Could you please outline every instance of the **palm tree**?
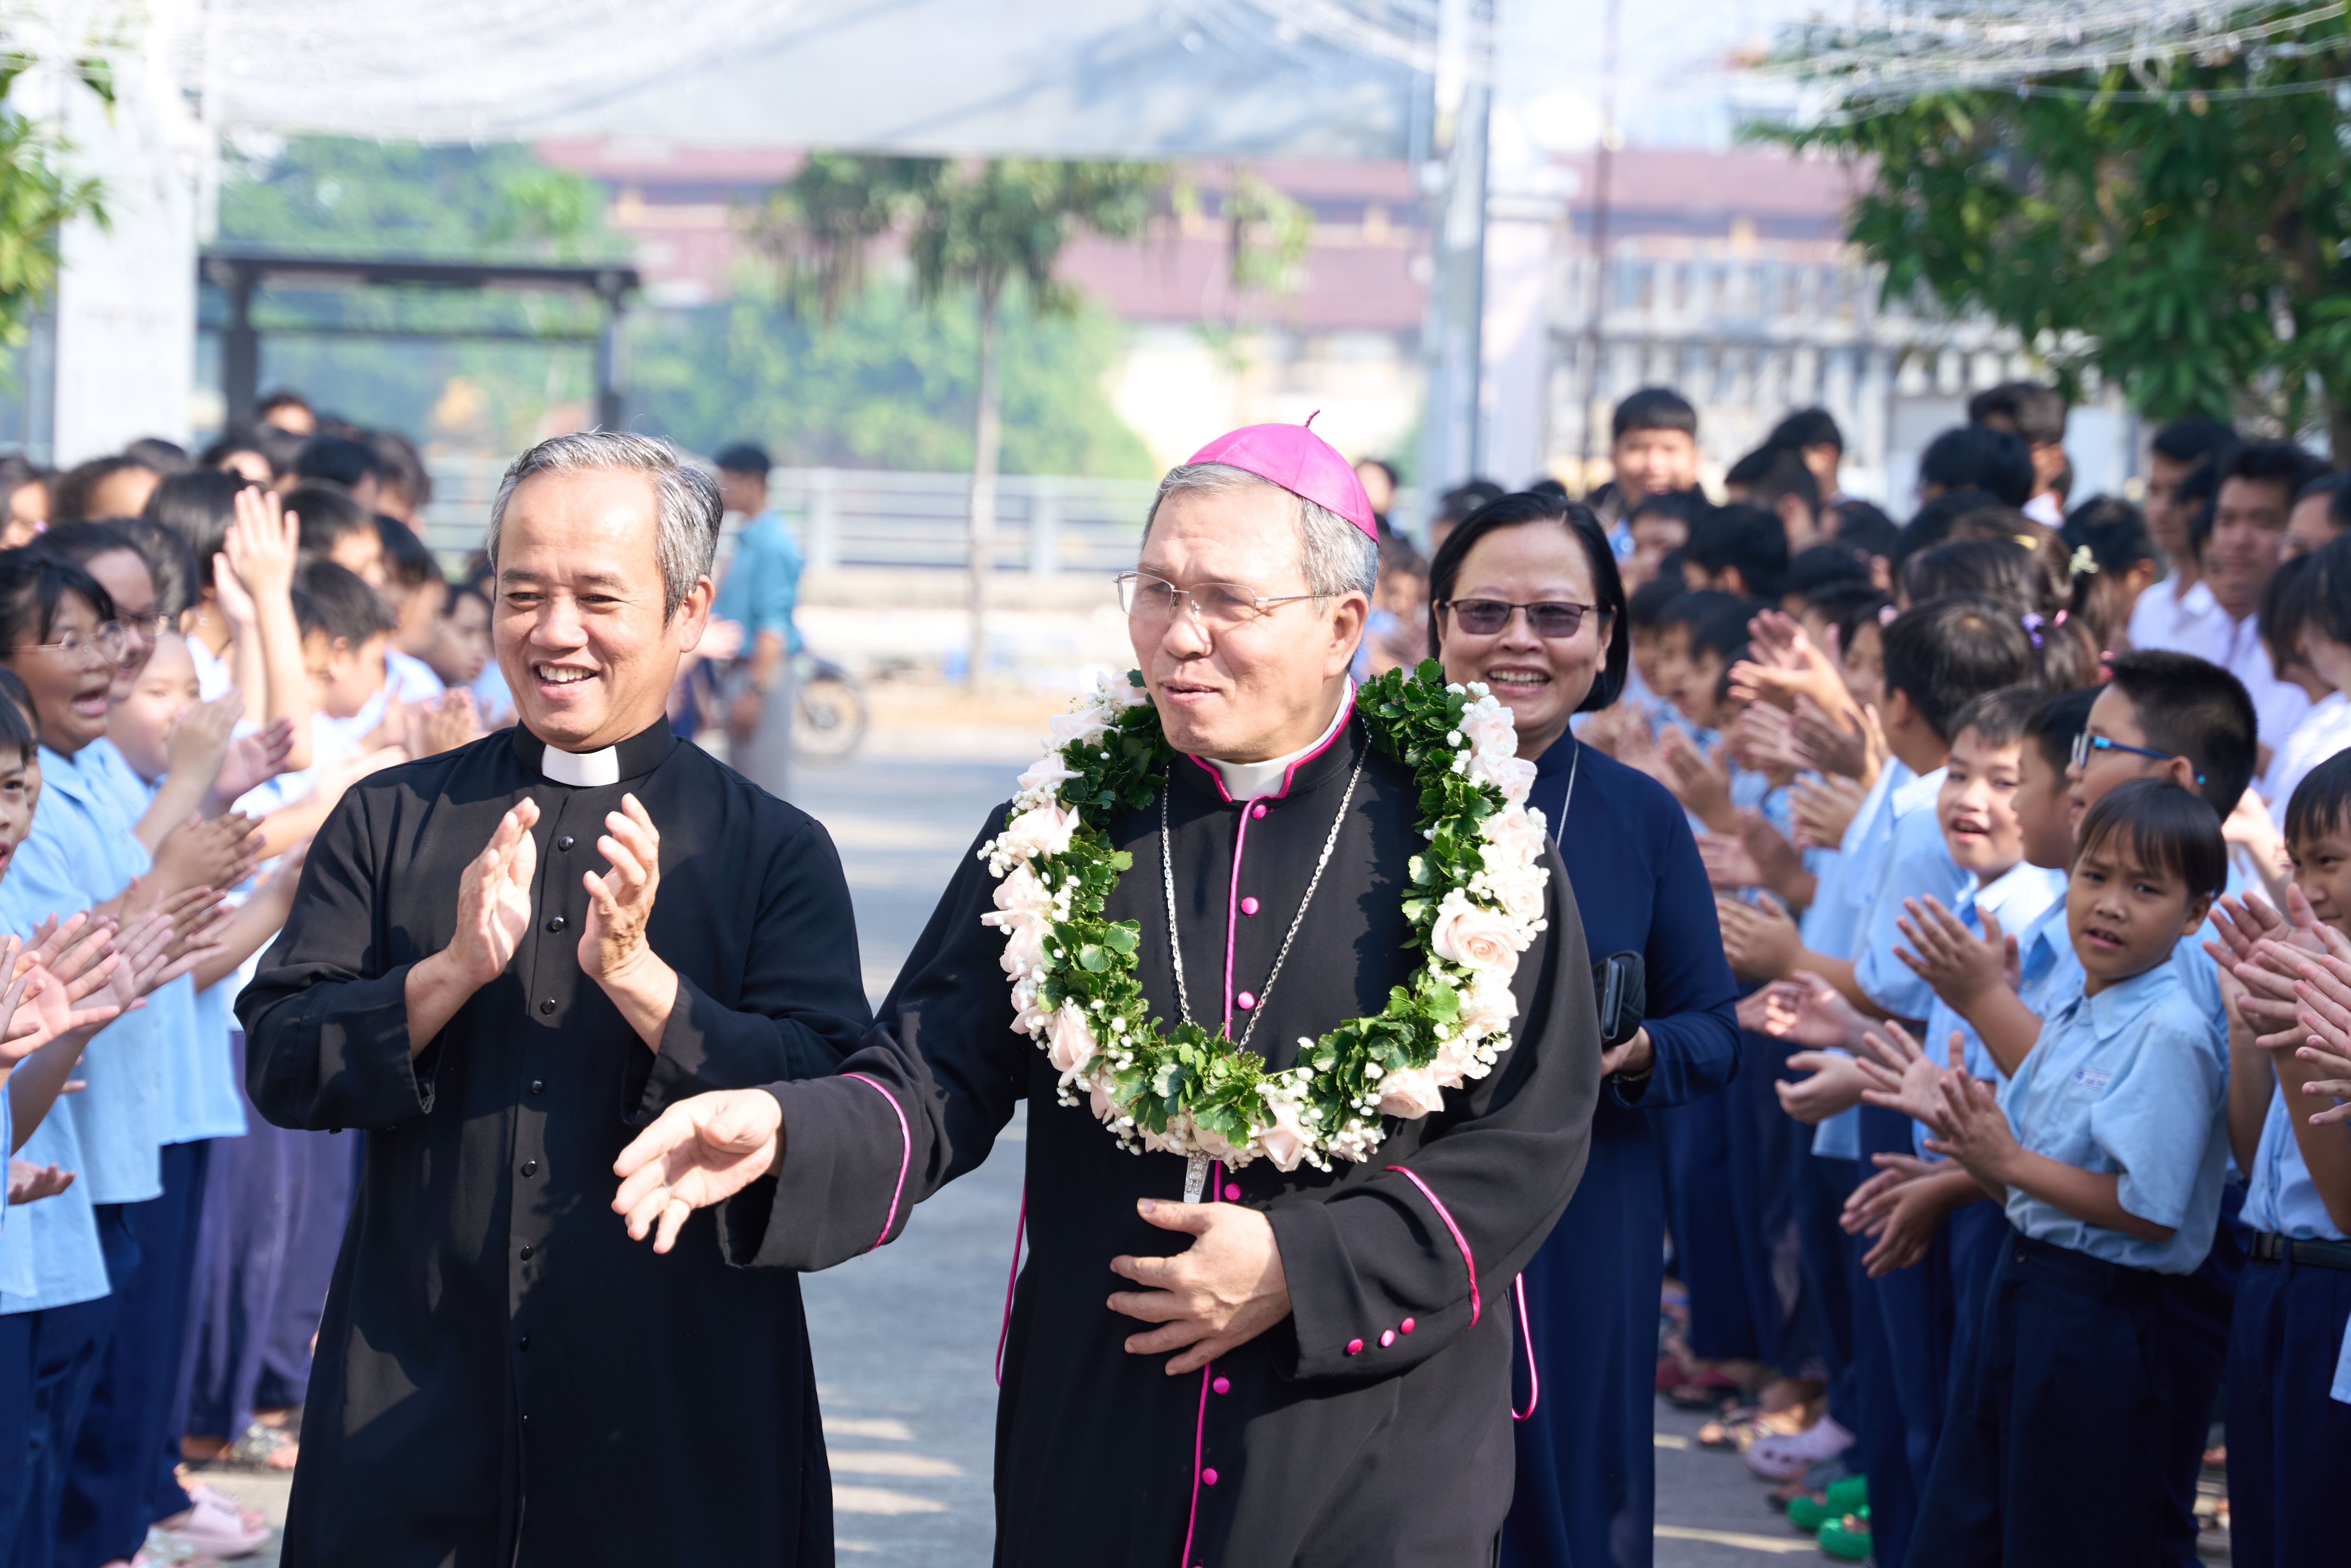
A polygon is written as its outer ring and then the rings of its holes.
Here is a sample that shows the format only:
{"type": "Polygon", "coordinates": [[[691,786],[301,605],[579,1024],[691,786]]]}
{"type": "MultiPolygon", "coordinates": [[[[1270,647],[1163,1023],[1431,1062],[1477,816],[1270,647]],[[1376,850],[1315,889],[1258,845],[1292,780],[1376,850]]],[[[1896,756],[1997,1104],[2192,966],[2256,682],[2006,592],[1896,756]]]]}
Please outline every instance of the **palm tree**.
{"type": "Polygon", "coordinates": [[[1002,317],[1015,283],[1028,309],[1042,314],[1065,314],[1077,305],[1077,292],[1053,275],[1064,244],[1081,228],[1113,238],[1139,238],[1170,179],[1166,169],[1145,163],[1006,159],[959,163],[943,160],[826,153],[813,156],[752,223],[752,236],[781,266],[791,302],[829,320],[861,287],[872,243],[893,231],[904,233],[918,297],[934,304],[950,293],[971,292],[977,307],[978,352],[968,519],[971,620],[967,682],[975,691],[982,685],[987,653],[986,621],[1001,437],[998,383],[1002,317]]]}

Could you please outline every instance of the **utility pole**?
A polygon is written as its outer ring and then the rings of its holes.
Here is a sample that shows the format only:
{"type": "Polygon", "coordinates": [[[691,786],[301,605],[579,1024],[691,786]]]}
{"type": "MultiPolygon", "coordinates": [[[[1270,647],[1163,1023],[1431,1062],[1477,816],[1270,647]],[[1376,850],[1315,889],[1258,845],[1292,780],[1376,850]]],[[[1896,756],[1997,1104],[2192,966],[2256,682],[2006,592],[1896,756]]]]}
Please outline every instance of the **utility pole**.
{"type": "Polygon", "coordinates": [[[1608,268],[1607,251],[1613,151],[1620,137],[1614,117],[1618,47],[1620,0],[1606,0],[1604,28],[1601,119],[1594,151],[1591,231],[1591,285],[1588,314],[1579,383],[1582,429],[1580,463],[1587,485],[1594,448],[1608,268]]]}
{"type": "Polygon", "coordinates": [[[1491,99],[1494,0],[1440,0],[1437,68],[1433,80],[1431,157],[1421,171],[1430,205],[1433,265],[1423,343],[1426,386],[1420,483],[1432,509],[1444,492],[1471,476],[1478,452],[1489,117],[1491,99]]]}

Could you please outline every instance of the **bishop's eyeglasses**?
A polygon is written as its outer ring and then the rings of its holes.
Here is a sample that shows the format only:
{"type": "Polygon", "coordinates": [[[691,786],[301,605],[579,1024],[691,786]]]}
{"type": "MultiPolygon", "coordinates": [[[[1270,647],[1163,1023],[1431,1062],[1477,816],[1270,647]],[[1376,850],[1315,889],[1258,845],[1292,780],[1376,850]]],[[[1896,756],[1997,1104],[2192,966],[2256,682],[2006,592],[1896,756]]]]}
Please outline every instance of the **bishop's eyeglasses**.
{"type": "Polygon", "coordinates": [[[1273,607],[1322,596],[1308,594],[1271,597],[1259,595],[1247,586],[1226,583],[1203,583],[1184,590],[1148,572],[1131,571],[1119,574],[1116,580],[1121,607],[1133,620],[1146,624],[1163,624],[1173,620],[1186,607],[1194,621],[1215,629],[1228,629],[1257,619],[1273,607]]]}

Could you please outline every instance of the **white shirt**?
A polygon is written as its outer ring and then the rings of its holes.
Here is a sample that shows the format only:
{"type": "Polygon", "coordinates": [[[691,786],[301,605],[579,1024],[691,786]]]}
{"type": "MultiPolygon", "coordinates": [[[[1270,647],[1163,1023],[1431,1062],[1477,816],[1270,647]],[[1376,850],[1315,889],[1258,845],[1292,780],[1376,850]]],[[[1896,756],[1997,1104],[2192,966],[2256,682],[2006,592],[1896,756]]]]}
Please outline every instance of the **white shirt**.
{"type": "Polygon", "coordinates": [[[2307,693],[2300,687],[2278,678],[2261,636],[2257,613],[2234,620],[2215,603],[2214,612],[2175,645],[2177,650],[2207,659],[2234,674],[2244,686],[2257,711],[2257,738],[2275,750],[2282,747],[2313,707],[2307,693]]]}
{"type": "Polygon", "coordinates": [[[2273,822],[2283,830],[2293,790],[2311,771],[2340,751],[2351,745],[2351,700],[2339,691],[2316,702],[2283,744],[2276,748],[2262,789],[2273,822]]]}
{"type": "Polygon", "coordinates": [[[2036,522],[2052,528],[2062,528],[2065,520],[2063,507],[2053,492],[2043,492],[2032,497],[2021,509],[2023,514],[2036,522]]]}
{"type": "Polygon", "coordinates": [[[2126,629],[2133,650],[2171,650],[2191,652],[2206,658],[2201,646],[2189,645],[2209,620],[2225,620],[2206,585],[2200,579],[2180,593],[2176,576],[2146,590],[2136,602],[2126,629]]]}

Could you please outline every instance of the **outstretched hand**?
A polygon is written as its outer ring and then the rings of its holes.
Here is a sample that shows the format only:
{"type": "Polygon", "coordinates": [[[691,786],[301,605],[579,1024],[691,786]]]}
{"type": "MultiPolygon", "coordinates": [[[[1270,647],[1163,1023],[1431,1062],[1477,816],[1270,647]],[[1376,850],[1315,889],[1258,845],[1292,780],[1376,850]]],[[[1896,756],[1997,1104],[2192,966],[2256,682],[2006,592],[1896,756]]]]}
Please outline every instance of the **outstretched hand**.
{"type": "Polygon", "coordinates": [[[626,1219],[629,1237],[641,1241],[652,1231],[655,1253],[668,1253],[690,1212],[729,1198],[779,1166],[784,1145],[781,1106],[775,1096],[758,1088],[708,1092],[673,1104],[622,1150],[612,1168],[623,1180],[611,1207],[626,1219]]]}
{"type": "Polygon", "coordinates": [[[455,933],[446,951],[460,973],[475,990],[504,973],[531,922],[530,889],[536,869],[537,848],[530,831],[540,816],[538,803],[528,796],[505,814],[486,847],[464,872],[460,884],[455,933]]]}
{"type": "Polygon", "coordinates": [[[579,960],[583,972],[601,981],[619,976],[649,954],[644,934],[659,888],[659,836],[644,806],[633,794],[623,794],[621,810],[606,814],[604,833],[596,846],[611,866],[609,873],[584,872],[581,879],[590,899],[579,950],[579,960]]]}
{"type": "Polygon", "coordinates": [[[1280,1324],[1292,1310],[1281,1258],[1269,1220],[1257,1210],[1232,1203],[1189,1204],[1144,1198],[1136,1205],[1141,1217],[1155,1226],[1196,1237],[1190,1248],[1168,1257],[1139,1258],[1123,1255],[1111,1260],[1112,1272],[1147,1289],[1113,1293],[1106,1303],[1114,1311],[1159,1326],[1126,1339],[1124,1348],[1134,1355],[1179,1351],[1163,1369],[1170,1377],[1192,1372],[1280,1324]]]}

